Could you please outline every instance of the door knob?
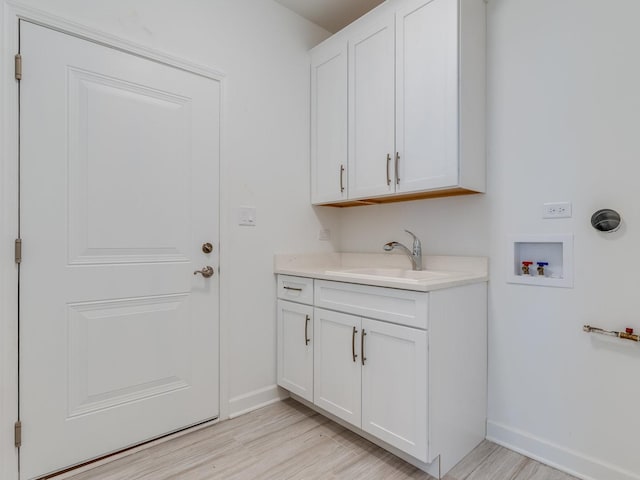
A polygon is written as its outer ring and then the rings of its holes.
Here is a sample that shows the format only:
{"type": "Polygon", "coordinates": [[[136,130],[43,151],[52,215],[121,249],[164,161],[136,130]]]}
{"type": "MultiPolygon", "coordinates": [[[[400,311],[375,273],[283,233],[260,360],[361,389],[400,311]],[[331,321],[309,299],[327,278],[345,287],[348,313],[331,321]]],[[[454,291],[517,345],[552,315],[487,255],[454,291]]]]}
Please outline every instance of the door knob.
{"type": "Polygon", "coordinates": [[[206,266],[199,270],[194,271],[194,275],[199,274],[201,274],[204,278],[208,278],[213,276],[214,274],[214,269],[210,266],[206,266]]]}

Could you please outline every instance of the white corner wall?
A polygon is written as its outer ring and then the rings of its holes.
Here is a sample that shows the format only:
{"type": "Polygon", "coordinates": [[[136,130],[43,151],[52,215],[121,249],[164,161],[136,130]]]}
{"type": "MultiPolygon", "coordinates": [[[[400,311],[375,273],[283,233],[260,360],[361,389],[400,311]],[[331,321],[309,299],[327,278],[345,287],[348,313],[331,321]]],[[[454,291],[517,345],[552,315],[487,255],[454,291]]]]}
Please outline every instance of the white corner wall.
{"type": "MultiPolygon", "coordinates": [[[[336,234],[337,211],[314,210],[309,203],[309,69],[308,50],[330,34],[271,0],[181,0],[113,0],[101,2],[87,2],[83,0],[19,0],[18,4],[39,9],[51,14],[151,48],[224,72],[221,173],[221,317],[222,419],[279,397],[276,386],[275,283],[273,272],[273,254],[283,252],[333,251],[333,243],[317,241],[318,230],[329,227],[336,234]],[[242,205],[257,207],[257,227],[238,227],[237,208],[242,205]]],[[[3,75],[0,86],[4,88],[12,79],[3,75]]],[[[0,405],[0,413],[14,411],[7,405],[0,405]]],[[[2,426],[12,424],[15,419],[2,418],[2,426]]],[[[8,458],[6,443],[0,457],[8,458]]],[[[15,387],[2,384],[3,390],[15,387]]]]}
{"type": "Polygon", "coordinates": [[[615,339],[603,339],[581,332],[585,323],[613,329],[640,328],[636,260],[640,237],[640,210],[638,204],[640,169],[640,64],[638,60],[640,4],[637,0],[488,0],[488,193],[484,195],[345,209],[341,213],[341,251],[379,251],[384,241],[409,241],[402,228],[414,229],[422,237],[425,253],[490,255],[490,269],[488,434],[491,439],[586,479],[603,480],[640,480],[640,452],[638,448],[640,389],[640,345],[615,339]],[[523,233],[574,233],[575,288],[568,289],[506,284],[507,235],[523,233]],[[589,222],[591,214],[599,208],[614,208],[622,214],[624,225],[620,232],[608,236],[594,231],[589,222]],[[548,220],[540,218],[543,202],[573,201],[573,218],[548,220]]]}
{"type": "Polygon", "coordinates": [[[640,382],[634,381],[640,371],[640,346],[626,341],[611,341],[581,332],[583,323],[619,330],[629,325],[640,331],[636,288],[638,275],[629,266],[640,244],[640,211],[637,207],[640,148],[638,131],[640,66],[638,59],[640,3],[634,0],[572,0],[562,1],[492,0],[488,6],[489,46],[489,140],[492,201],[490,357],[489,437],[588,477],[605,480],[640,479],[640,455],[638,449],[640,382]],[[574,286],[573,290],[506,285],[504,238],[510,233],[574,233],[574,286]],[[620,233],[606,235],[593,230],[589,221],[593,212],[604,207],[619,210],[625,223],[620,233]],[[541,220],[542,202],[572,200],[573,219],[541,220]]]}

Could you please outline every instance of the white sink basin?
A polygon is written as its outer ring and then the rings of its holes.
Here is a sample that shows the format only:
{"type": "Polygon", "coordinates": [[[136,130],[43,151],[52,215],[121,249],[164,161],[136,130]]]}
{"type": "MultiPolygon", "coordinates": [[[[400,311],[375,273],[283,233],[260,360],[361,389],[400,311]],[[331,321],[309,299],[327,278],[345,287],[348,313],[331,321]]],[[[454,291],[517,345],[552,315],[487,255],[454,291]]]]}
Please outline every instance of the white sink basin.
{"type": "Polygon", "coordinates": [[[326,274],[350,277],[376,279],[391,281],[398,281],[414,283],[445,279],[444,278],[461,275],[456,272],[431,271],[429,270],[416,271],[398,268],[352,268],[325,272],[326,274]]]}

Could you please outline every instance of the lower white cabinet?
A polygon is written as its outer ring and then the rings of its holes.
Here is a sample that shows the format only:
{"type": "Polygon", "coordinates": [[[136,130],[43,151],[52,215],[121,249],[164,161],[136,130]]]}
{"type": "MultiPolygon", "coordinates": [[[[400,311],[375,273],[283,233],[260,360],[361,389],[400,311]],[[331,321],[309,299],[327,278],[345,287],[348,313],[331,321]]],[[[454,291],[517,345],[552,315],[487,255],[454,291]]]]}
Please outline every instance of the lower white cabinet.
{"type": "Polygon", "coordinates": [[[360,347],[359,343],[360,333],[360,318],[356,316],[322,309],[314,308],[314,314],[316,321],[314,327],[314,336],[316,340],[314,355],[314,403],[328,412],[357,427],[361,427],[361,380],[360,347]]]}
{"type": "Polygon", "coordinates": [[[315,308],[314,313],[314,401],[315,405],[419,459],[427,462],[427,336],[426,331],[327,310],[315,308]]]}
{"type": "Polygon", "coordinates": [[[313,307],[282,300],[278,300],[277,325],[277,350],[278,354],[277,365],[277,377],[278,385],[299,396],[309,401],[313,401],[313,307]]]}
{"type": "Polygon", "coordinates": [[[427,400],[428,396],[427,339],[427,331],[369,319],[362,319],[363,358],[362,373],[362,429],[401,450],[426,463],[428,455],[428,435],[427,400]]]}
{"type": "Polygon", "coordinates": [[[423,292],[314,279],[312,292],[297,297],[299,303],[283,300],[292,288],[304,290],[312,286],[294,277],[280,275],[278,309],[278,384],[323,413],[331,415],[353,430],[433,475],[443,475],[484,439],[486,424],[486,322],[487,300],[486,283],[482,282],[423,292]]]}

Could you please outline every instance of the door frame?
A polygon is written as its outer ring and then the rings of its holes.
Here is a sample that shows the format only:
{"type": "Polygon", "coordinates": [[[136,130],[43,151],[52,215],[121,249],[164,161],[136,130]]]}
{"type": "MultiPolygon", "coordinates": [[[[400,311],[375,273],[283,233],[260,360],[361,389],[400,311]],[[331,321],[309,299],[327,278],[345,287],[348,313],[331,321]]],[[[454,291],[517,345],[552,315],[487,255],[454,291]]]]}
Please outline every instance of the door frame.
{"type": "MultiPolygon", "coordinates": [[[[19,48],[19,21],[24,20],[112,48],[218,81],[220,85],[220,151],[219,178],[223,177],[227,170],[224,144],[225,74],[219,70],[178,57],[114,35],[91,26],[54,15],[44,10],[21,5],[19,0],[2,0],[0,7],[0,24],[3,28],[0,38],[0,114],[0,479],[19,480],[19,456],[13,442],[14,422],[19,418],[18,339],[18,266],[14,263],[13,254],[14,242],[19,232],[19,187],[18,164],[19,140],[19,95],[18,82],[14,80],[13,59],[19,48]]],[[[228,328],[223,320],[228,317],[226,287],[221,280],[219,291],[219,318],[220,420],[229,417],[228,369],[224,347],[228,342],[228,328]]],[[[227,234],[224,212],[228,212],[224,182],[220,182],[219,225],[220,244],[225,246],[227,234]]],[[[224,249],[220,248],[219,264],[224,271],[225,265],[223,254],[224,249]]]]}

